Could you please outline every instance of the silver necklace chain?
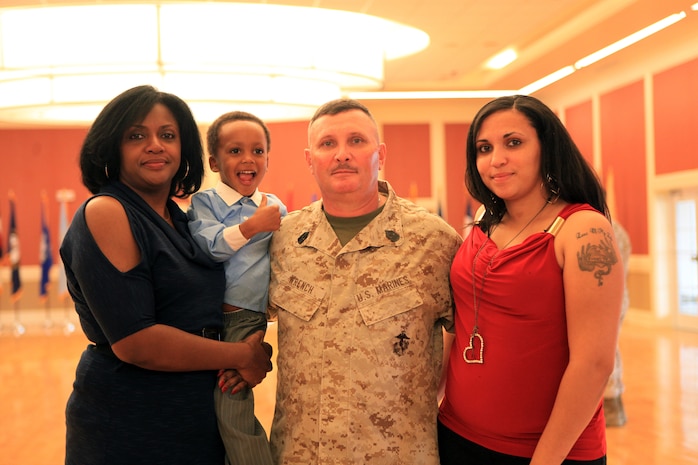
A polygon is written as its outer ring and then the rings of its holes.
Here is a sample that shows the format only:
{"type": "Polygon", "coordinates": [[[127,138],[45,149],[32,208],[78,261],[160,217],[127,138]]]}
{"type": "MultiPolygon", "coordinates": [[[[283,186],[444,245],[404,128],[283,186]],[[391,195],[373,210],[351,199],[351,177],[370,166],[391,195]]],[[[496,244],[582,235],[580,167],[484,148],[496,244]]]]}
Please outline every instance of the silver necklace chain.
{"type": "Polygon", "coordinates": [[[494,253],[486,265],[481,282],[481,286],[478,294],[476,284],[475,271],[477,260],[487,242],[486,239],[479,248],[474,257],[472,265],[473,308],[474,310],[474,322],[473,329],[470,336],[469,345],[464,351],[463,356],[467,363],[483,363],[484,345],[484,340],[482,336],[479,332],[478,322],[479,310],[479,304],[481,300],[485,285],[485,281],[490,271],[492,263],[498,255],[500,251],[505,249],[518,237],[522,234],[543,211],[550,202],[546,201],[539,211],[500,249],[494,253]],[[468,350],[478,352],[479,356],[475,358],[468,358],[468,350]],[[479,350],[473,345],[476,338],[480,345],[479,350]]]}

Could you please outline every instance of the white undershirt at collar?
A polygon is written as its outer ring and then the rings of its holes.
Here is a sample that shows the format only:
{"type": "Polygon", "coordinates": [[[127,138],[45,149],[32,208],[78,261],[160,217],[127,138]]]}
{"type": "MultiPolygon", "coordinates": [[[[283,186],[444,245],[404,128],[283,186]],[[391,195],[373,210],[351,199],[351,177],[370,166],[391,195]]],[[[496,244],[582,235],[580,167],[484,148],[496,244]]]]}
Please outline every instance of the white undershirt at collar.
{"type": "MultiPolygon", "coordinates": [[[[215,186],[215,191],[228,206],[232,205],[243,197],[240,193],[233,188],[229,186],[221,181],[215,186]]],[[[255,191],[249,198],[253,201],[256,206],[259,206],[262,200],[262,194],[259,189],[255,189],[255,191]]]]}

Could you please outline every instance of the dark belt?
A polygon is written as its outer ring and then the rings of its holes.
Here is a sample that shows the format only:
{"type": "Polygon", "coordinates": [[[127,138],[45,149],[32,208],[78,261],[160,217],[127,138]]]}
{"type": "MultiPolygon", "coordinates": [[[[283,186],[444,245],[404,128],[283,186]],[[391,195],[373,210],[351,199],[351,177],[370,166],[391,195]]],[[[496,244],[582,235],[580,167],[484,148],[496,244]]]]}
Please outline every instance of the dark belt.
{"type": "Polygon", "coordinates": [[[220,329],[216,328],[203,328],[200,333],[201,336],[208,339],[218,340],[222,340],[221,333],[220,329]]]}

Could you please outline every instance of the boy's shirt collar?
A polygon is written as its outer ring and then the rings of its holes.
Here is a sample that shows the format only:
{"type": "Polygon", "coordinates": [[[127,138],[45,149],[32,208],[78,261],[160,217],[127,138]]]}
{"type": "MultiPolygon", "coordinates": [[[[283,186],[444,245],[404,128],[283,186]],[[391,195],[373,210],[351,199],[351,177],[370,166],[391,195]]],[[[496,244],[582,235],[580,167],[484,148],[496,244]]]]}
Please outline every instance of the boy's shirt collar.
{"type": "MultiPolygon", "coordinates": [[[[215,188],[216,192],[224,201],[229,207],[238,201],[243,197],[238,191],[231,187],[221,181],[219,181],[215,188]]],[[[255,189],[255,191],[250,197],[256,206],[259,206],[262,200],[262,194],[259,189],[255,189]]]]}

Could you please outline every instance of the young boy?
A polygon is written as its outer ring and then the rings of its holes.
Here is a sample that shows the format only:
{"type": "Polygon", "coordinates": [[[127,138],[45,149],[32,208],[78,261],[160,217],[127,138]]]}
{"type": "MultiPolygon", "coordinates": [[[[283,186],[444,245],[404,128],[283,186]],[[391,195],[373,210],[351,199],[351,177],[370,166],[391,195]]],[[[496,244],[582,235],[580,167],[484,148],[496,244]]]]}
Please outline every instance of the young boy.
{"type": "MultiPolygon", "coordinates": [[[[223,338],[227,341],[240,341],[253,332],[266,329],[266,315],[270,269],[268,247],[272,232],[279,228],[282,217],[286,215],[287,209],[276,196],[260,192],[258,188],[267,170],[270,145],[270,133],[263,121],[252,114],[238,111],[221,115],[210,127],[207,133],[210,168],[221,175],[217,186],[193,195],[188,213],[190,230],[195,240],[214,260],[225,262],[226,288],[223,307],[224,317],[223,338]]],[[[226,448],[226,464],[272,465],[266,432],[254,415],[253,393],[250,387],[230,392],[214,391],[219,429],[226,448]]]]}

